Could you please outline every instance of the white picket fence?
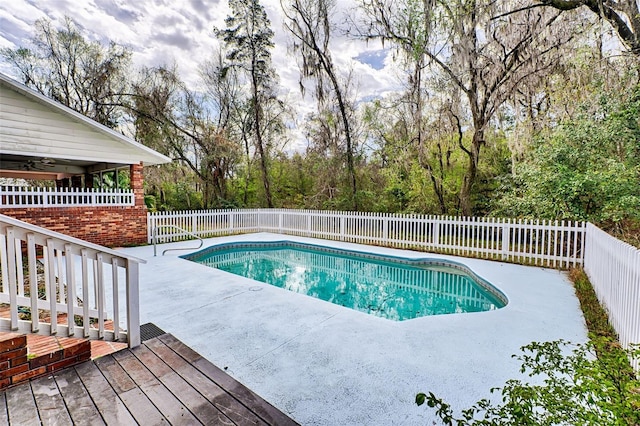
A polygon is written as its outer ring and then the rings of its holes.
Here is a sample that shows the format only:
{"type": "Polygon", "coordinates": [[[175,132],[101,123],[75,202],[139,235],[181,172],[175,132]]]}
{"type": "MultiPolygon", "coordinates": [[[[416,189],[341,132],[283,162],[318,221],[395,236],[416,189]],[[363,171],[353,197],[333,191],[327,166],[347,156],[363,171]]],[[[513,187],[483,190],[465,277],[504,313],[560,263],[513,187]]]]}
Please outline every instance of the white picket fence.
{"type": "MultiPolygon", "coordinates": [[[[590,223],[576,222],[453,217],[328,211],[275,209],[244,209],[240,210],[216,210],[149,213],[148,218],[148,237],[151,244],[153,230],[158,227],[157,242],[167,242],[191,238],[177,227],[202,237],[257,232],[267,232],[403,248],[415,249],[559,268],[582,265],[593,285],[600,301],[608,310],[611,323],[619,335],[620,342],[626,348],[635,343],[640,343],[640,250],[614,238],[590,223]]],[[[634,367],[640,371],[640,364],[636,360],[634,367]]]]}
{"type": "Polygon", "coordinates": [[[37,207],[41,208],[56,207],[101,206],[133,206],[135,201],[134,192],[129,189],[63,188],[28,187],[22,186],[10,186],[4,185],[0,187],[0,208],[26,208],[37,207]]]}
{"type": "Polygon", "coordinates": [[[16,331],[22,333],[36,333],[48,335],[83,337],[113,341],[126,341],[131,348],[140,345],[139,302],[139,264],[146,261],[116,251],[23,222],[0,214],[0,308],[0,331],[16,331]]]}
{"type": "MultiPolygon", "coordinates": [[[[589,223],[587,227],[584,268],[601,304],[607,309],[610,323],[615,329],[619,336],[619,340],[623,347],[628,348],[633,343],[640,344],[640,250],[611,236],[594,225],[589,223]]],[[[636,360],[634,367],[640,371],[640,361],[636,360]]]]}
{"type": "Polygon", "coordinates": [[[176,226],[201,237],[256,232],[272,232],[276,233],[402,248],[409,248],[468,256],[563,268],[583,264],[585,222],[515,220],[494,218],[428,216],[415,214],[408,215],[377,213],[276,209],[244,209],[239,210],[225,210],[158,212],[148,214],[148,242],[153,243],[153,230],[157,229],[157,242],[167,242],[190,238],[185,232],[181,232],[176,226]]]}

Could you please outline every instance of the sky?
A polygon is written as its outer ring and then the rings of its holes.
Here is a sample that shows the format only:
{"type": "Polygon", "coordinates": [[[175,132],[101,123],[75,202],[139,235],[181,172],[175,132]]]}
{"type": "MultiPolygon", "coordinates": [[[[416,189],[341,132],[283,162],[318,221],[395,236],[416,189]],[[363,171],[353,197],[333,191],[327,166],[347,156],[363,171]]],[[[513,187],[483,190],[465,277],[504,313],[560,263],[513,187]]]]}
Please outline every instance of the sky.
{"type": "MultiPolygon", "coordinates": [[[[213,27],[224,28],[224,19],[229,13],[227,0],[9,0],[0,3],[0,47],[7,48],[28,47],[33,34],[35,19],[47,18],[58,24],[67,16],[71,17],[82,30],[86,38],[105,42],[109,40],[129,47],[133,52],[134,65],[153,66],[176,63],[181,76],[193,90],[200,90],[198,64],[210,58],[217,41],[213,34],[213,27]]],[[[331,51],[335,65],[344,76],[351,70],[356,82],[356,96],[358,100],[374,99],[399,88],[402,82],[391,55],[377,42],[366,43],[337,34],[332,41],[331,51]]],[[[280,77],[281,95],[292,102],[297,114],[293,139],[294,150],[302,149],[306,144],[301,135],[300,128],[306,114],[314,110],[313,100],[301,96],[298,83],[299,71],[295,58],[288,53],[289,36],[283,25],[283,16],[279,0],[262,0],[275,32],[275,46],[272,56],[273,63],[280,77]]],[[[334,19],[335,24],[342,22],[353,6],[353,0],[340,0],[334,19]]],[[[4,65],[0,63],[0,72],[11,75],[11,71],[4,65]]]]}

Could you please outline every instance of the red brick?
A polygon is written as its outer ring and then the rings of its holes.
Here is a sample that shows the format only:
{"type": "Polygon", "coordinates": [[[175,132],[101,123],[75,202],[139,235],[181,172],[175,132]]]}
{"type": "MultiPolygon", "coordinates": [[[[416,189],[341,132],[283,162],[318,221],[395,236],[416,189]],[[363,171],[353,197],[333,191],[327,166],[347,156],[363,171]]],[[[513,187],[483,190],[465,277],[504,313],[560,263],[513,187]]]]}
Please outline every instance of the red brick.
{"type": "Polygon", "coordinates": [[[22,347],[12,351],[1,353],[0,354],[0,362],[5,361],[12,359],[21,357],[26,355],[27,353],[27,347],[22,347]]]}
{"type": "Polygon", "coordinates": [[[26,347],[26,335],[15,335],[11,334],[11,335],[0,336],[0,353],[12,351],[19,348],[26,347]]]}
{"type": "Polygon", "coordinates": [[[0,390],[4,389],[4,388],[9,386],[11,383],[11,379],[7,378],[5,379],[0,379],[0,390]]]}
{"type": "Polygon", "coordinates": [[[29,360],[27,355],[22,355],[24,356],[17,357],[10,360],[9,362],[12,367],[18,366],[28,362],[29,360]]]}
{"type": "Polygon", "coordinates": [[[89,340],[85,340],[83,341],[79,341],[72,346],[66,347],[63,350],[63,358],[68,358],[76,355],[83,352],[90,351],[91,349],[91,345],[89,340]]]}
{"type": "Polygon", "coordinates": [[[53,363],[62,359],[63,351],[59,350],[48,354],[38,356],[34,358],[29,361],[29,365],[31,369],[37,368],[41,366],[45,366],[49,364],[53,363]]]}
{"type": "Polygon", "coordinates": [[[47,372],[51,372],[55,371],[83,362],[78,359],[78,357],[70,357],[72,358],[67,358],[51,364],[47,365],[47,372]]]}
{"type": "Polygon", "coordinates": [[[27,380],[28,380],[41,375],[46,374],[47,370],[48,369],[44,366],[38,368],[26,371],[26,372],[14,375],[11,379],[13,385],[14,384],[27,380]]]}
{"type": "Polygon", "coordinates": [[[3,361],[5,362],[0,362],[0,371],[4,370],[9,368],[10,364],[10,362],[8,361],[3,361]]]}
{"type": "Polygon", "coordinates": [[[99,244],[110,246],[119,246],[146,243],[146,209],[144,205],[142,184],[141,182],[137,191],[133,185],[136,198],[136,205],[131,207],[96,207],[62,208],[32,209],[19,210],[13,209],[0,210],[4,214],[69,235],[99,244]]]}
{"type": "Polygon", "coordinates": [[[0,371],[0,379],[10,378],[11,377],[17,374],[19,374],[29,370],[29,364],[22,364],[22,365],[14,367],[4,370],[0,371]]]}

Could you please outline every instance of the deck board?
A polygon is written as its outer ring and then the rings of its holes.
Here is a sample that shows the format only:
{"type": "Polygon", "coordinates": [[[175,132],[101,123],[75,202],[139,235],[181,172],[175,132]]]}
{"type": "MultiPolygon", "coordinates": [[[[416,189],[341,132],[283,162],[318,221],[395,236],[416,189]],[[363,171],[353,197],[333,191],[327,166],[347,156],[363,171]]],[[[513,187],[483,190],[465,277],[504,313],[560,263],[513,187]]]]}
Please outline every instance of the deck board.
{"type": "Polygon", "coordinates": [[[4,392],[0,393],[0,424],[8,424],[9,422],[7,410],[6,399],[6,394],[7,393],[4,392]]]}
{"type": "Polygon", "coordinates": [[[64,403],[63,399],[58,389],[57,385],[53,376],[47,376],[31,381],[31,388],[43,426],[52,425],[72,425],[73,423],[64,403]]]}
{"type": "Polygon", "coordinates": [[[17,425],[29,424],[58,425],[76,424],[99,425],[171,424],[234,425],[297,425],[294,421],[171,335],[167,334],[145,341],[137,348],[123,350],[13,387],[0,392],[0,424],[17,425]]]}
{"type": "Polygon", "coordinates": [[[213,382],[200,372],[187,361],[158,339],[155,339],[148,342],[147,346],[153,351],[187,382],[191,384],[194,388],[208,400],[212,402],[216,407],[234,422],[238,424],[257,425],[267,424],[262,419],[247,408],[230,395],[223,389],[213,382]]]}
{"type": "Polygon", "coordinates": [[[107,424],[135,425],[136,423],[133,417],[127,409],[125,405],[100,371],[94,362],[81,364],[75,368],[80,378],[101,415],[107,424]]]}
{"type": "Polygon", "coordinates": [[[31,390],[30,382],[26,382],[12,388],[7,389],[6,394],[7,409],[10,424],[21,425],[40,424],[40,419],[39,415],[33,394],[31,390]]]}
{"type": "Polygon", "coordinates": [[[204,424],[233,424],[224,414],[167,365],[152,351],[146,345],[147,341],[144,346],[137,348],[134,352],[137,358],[150,369],[150,370],[177,399],[194,414],[199,421],[204,424]]]}
{"type": "Polygon", "coordinates": [[[74,368],[70,368],[56,373],[54,377],[59,390],[71,418],[75,424],[83,424],[100,426],[105,424],[97,408],[91,399],[88,392],[74,368]]]}
{"type": "Polygon", "coordinates": [[[203,374],[216,384],[224,389],[237,399],[248,406],[268,424],[287,425],[296,425],[297,423],[256,394],[234,379],[222,370],[170,334],[158,337],[160,340],[188,361],[203,374]]]}
{"type": "Polygon", "coordinates": [[[95,361],[96,365],[137,422],[141,424],[156,425],[169,424],[165,418],[128,374],[113,357],[103,357],[95,361]]]}
{"type": "Polygon", "coordinates": [[[124,351],[114,354],[114,357],[122,367],[139,386],[152,402],[161,412],[171,424],[196,424],[200,423],[192,413],[161,383],[130,351],[124,351]]]}

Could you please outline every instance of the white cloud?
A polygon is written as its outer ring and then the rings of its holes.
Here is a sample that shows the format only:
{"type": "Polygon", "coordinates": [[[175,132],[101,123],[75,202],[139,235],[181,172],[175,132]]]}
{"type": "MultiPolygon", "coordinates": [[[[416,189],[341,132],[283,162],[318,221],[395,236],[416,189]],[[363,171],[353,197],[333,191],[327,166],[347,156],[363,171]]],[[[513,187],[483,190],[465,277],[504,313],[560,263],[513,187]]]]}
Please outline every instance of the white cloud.
{"type": "MultiPolygon", "coordinates": [[[[135,65],[151,66],[177,63],[182,79],[195,89],[198,85],[198,64],[209,58],[218,42],[213,35],[213,27],[224,28],[224,20],[229,12],[227,0],[194,0],[184,1],[138,0],[134,2],[123,0],[13,0],[0,3],[0,46],[13,48],[27,45],[33,34],[33,24],[35,20],[46,17],[58,24],[68,15],[84,30],[87,38],[105,41],[110,39],[133,49],[135,65]]],[[[340,34],[335,34],[331,47],[334,62],[344,78],[351,70],[356,78],[358,98],[370,99],[399,88],[397,69],[389,55],[380,56],[381,60],[374,60],[383,49],[376,43],[366,43],[350,39],[340,34]]],[[[298,113],[298,125],[305,114],[313,110],[313,100],[300,96],[298,81],[298,67],[295,59],[287,51],[289,36],[283,25],[280,0],[262,0],[263,4],[272,23],[275,46],[272,56],[274,65],[279,74],[283,94],[296,103],[295,109],[298,113]]],[[[341,1],[335,16],[336,24],[340,23],[348,13],[352,13],[353,1],[341,1]]]]}

